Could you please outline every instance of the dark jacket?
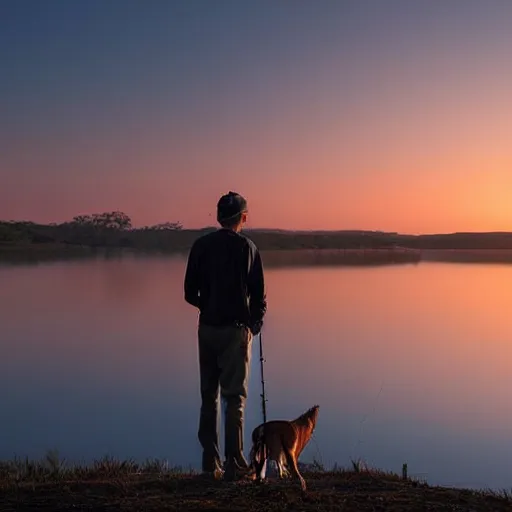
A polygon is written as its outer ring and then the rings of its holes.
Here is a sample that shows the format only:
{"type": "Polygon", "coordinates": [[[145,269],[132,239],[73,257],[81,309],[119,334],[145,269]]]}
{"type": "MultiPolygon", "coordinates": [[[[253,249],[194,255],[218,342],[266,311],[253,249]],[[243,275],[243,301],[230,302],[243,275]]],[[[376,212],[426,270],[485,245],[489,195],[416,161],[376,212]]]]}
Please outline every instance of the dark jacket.
{"type": "Polygon", "coordinates": [[[219,229],[201,237],[194,242],[189,254],[184,283],[185,300],[200,310],[199,322],[207,325],[222,326],[240,323],[257,332],[267,309],[262,262],[259,251],[253,242],[243,235],[228,229],[219,229]]]}

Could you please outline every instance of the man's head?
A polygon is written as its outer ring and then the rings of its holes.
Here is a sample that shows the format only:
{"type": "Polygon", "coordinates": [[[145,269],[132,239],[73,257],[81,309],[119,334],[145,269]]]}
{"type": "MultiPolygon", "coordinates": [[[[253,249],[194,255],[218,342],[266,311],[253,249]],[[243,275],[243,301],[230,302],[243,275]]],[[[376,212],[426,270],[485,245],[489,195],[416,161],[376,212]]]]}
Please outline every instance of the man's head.
{"type": "Polygon", "coordinates": [[[230,191],[228,194],[222,196],[217,203],[217,219],[220,225],[224,228],[231,229],[237,232],[239,232],[247,220],[247,201],[238,193],[230,191]]]}

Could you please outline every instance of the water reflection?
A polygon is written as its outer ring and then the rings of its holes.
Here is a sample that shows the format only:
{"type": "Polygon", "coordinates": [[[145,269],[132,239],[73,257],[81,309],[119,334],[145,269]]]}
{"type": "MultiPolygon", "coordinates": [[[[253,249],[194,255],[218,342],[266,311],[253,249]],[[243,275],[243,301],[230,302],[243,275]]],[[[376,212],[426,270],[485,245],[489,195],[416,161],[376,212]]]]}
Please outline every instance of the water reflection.
{"type": "MultiPolygon", "coordinates": [[[[507,308],[512,298],[512,268],[507,266],[423,263],[414,266],[277,268],[266,269],[269,307],[264,333],[269,417],[293,418],[315,403],[321,405],[316,441],[306,448],[303,459],[321,458],[325,464],[349,464],[349,458],[363,457],[371,464],[398,471],[406,461],[412,474],[424,474],[431,482],[455,485],[509,487],[512,413],[507,404],[512,377],[508,368],[511,357],[507,308]]],[[[196,335],[197,313],[182,300],[182,283],[185,261],[179,258],[154,257],[83,261],[0,268],[0,352],[0,396],[4,421],[0,458],[22,455],[38,457],[54,446],[69,460],[88,460],[107,454],[124,458],[167,457],[171,463],[199,466],[200,454],[196,436],[199,399],[196,335]]],[[[260,421],[258,343],[255,339],[248,406],[246,442],[251,428],[260,421]]]]}

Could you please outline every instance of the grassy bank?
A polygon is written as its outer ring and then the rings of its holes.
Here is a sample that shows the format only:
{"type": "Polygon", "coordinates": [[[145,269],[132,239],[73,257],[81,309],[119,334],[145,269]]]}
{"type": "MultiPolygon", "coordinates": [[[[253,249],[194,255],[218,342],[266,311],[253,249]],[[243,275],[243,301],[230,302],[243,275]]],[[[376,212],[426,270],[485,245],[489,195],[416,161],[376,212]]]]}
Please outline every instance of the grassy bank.
{"type": "Polygon", "coordinates": [[[0,263],[12,265],[35,264],[47,262],[69,261],[76,260],[84,260],[93,258],[114,259],[134,252],[128,249],[113,247],[112,248],[98,247],[92,247],[84,245],[76,245],[60,243],[42,244],[26,244],[0,243],[0,263]]]}
{"type": "MultiPolygon", "coordinates": [[[[262,249],[261,254],[266,268],[312,266],[355,265],[379,265],[403,263],[416,263],[420,261],[421,255],[420,251],[401,248],[359,249],[304,249],[262,249]]],[[[94,258],[113,259],[125,256],[159,256],[163,255],[188,257],[188,250],[174,251],[166,251],[111,247],[94,247],[64,244],[0,244],[0,262],[12,264],[21,264],[71,260],[94,258]]]]}
{"type": "Polygon", "coordinates": [[[303,495],[295,481],[280,481],[273,479],[262,485],[247,481],[233,483],[204,481],[193,472],[169,468],[161,461],[152,461],[139,465],[131,461],[121,462],[106,458],[87,466],[66,467],[56,456],[50,454],[43,462],[20,460],[0,463],[0,510],[146,510],[244,511],[265,512],[286,510],[319,511],[342,510],[346,512],[357,511],[388,511],[392,512],[419,511],[512,511],[512,494],[437,487],[377,470],[363,470],[356,466],[350,470],[324,471],[320,469],[303,471],[309,490],[303,495]]]}
{"type": "Polygon", "coordinates": [[[505,264],[512,263],[512,249],[442,249],[440,250],[423,250],[421,256],[421,261],[434,261],[448,263],[494,263],[505,264]]]}
{"type": "MultiPolygon", "coordinates": [[[[483,263],[508,264],[512,263],[512,249],[462,249],[418,250],[397,247],[393,248],[359,249],[354,248],[342,249],[261,249],[263,261],[266,268],[325,266],[365,266],[404,264],[416,264],[422,262],[465,263],[483,263]]],[[[187,257],[189,251],[164,251],[109,247],[95,247],[61,244],[28,244],[20,245],[0,243],[0,263],[13,265],[32,264],[47,262],[67,261],[93,258],[108,259],[115,259],[127,256],[139,257],[150,256],[176,256],[187,257]]]]}
{"type": "MultiPolygon", "coordinates": [[[[310,248],[306,247],[289,249],[284,248],[278,249],[267,248],[263,245],[260,250],[266,268],[286,267],[382,265],[397,264],[414,264],[427,261],[450,263],[483,263],[506,264],[512,263],[512,249],[413,249],[399,246],[376,248],[310,248]]],[[[127,256],[141,257],[148,256],[178,256],[187,257],[188,249],[173,250],[169,249],[160,250],[155,248],[104,247],[58,243],[33,244],[29,243],[0,243],[0,263],[16,265],[96,258],[107,259],[115,259],[127,256]]]]}
{"type": "Polygon", "coordinates": [[[418,263],[421,259],[421,251],[397,247],[393,248],[358,249],[354,248],[342,249],[327,249],[261,250],[263,262],[266,268],[291,267],[314,266],[337,266],[344,265],[348,266],[381,265],[413,263],[418,263]]]}

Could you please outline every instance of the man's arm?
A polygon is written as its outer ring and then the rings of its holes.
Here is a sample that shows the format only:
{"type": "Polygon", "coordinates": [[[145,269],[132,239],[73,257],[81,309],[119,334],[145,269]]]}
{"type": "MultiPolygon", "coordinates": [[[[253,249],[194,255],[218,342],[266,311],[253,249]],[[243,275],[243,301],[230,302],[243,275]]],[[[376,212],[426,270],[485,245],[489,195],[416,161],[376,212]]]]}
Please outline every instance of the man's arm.
{"type": "Polygon", "coordinates": [[[251,330],[254,335],[259,334],[267,308],[266,296],[263,269],[260,253],[256,247],[252,253],[253,258],[252,265],[249,271],[248,278],[248,289],[250,296],[249,306],[251,318],[251,330]]]}
{"type": "Polygon", "coordinates": [[[184,281],[184,295],[185,301],[195,307],[199,308],[200,304],[199,295],[199,268],[197,244],[194,242],[190,251],[188,259],[184,281]]]}

